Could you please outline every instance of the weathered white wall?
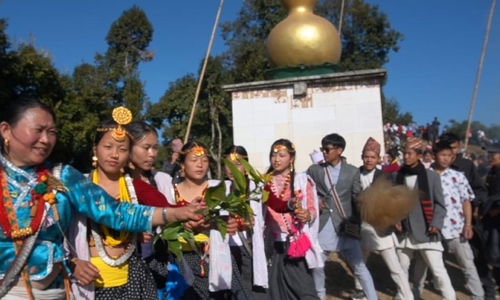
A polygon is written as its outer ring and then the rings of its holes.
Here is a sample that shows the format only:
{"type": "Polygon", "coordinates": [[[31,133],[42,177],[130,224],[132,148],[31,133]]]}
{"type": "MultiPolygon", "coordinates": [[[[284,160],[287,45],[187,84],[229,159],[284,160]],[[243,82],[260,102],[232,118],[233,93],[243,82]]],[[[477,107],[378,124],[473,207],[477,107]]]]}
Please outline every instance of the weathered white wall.
{"type": "Polygon", "coordinates": [[[249,153],[250,162],[260,170],[265,171],[269,166],[269,154],[272,143],[277,139],[284,138],[291,140],[295,144],[297,153],[296,166],[297,171],[305,171],[311,163],[310,153],[321,146],[321,140],[325,135],[336,132],[345,138],[347,145],[343,155],[347,157],[348,163],[357,166],[361,166],[361,151],[367,139],[371,136],[383,145],[381,102],[380,86],[374,81],[359,82],[308,84],[307,95],[299,98],[293,96],[293,83],[285,87],[277,88],[255,89],[251,91],[233,92],[232,99],[234,143],[245,147],[249,153]]]}

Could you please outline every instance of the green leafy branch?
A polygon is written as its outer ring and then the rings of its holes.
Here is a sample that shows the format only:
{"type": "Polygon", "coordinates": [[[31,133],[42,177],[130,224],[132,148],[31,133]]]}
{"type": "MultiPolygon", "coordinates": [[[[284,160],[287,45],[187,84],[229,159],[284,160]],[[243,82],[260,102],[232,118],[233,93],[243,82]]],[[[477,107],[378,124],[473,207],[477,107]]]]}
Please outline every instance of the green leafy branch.
{"type": "MultiPolygon", "coordinates": [[[[221,217],[221,211],[238,216],[249,222],[253,211],[250,205],[250,201],[261,201],[266,202],[269,194],[263,188],[266,183],[270,180],[270,176],[263,175],[245,160],[238,158],[238,161],[242,164],[249,175],[248,179],[255,183],[255,189],[249,190],[247,177],[232,161],[221,158],[231,171],[234,177],[233,188],[231,192],[226,195],[226,183],[222,180],[217,186],[209,187],[205,194],[205,201],[207,208],[199,211],[203,219],[208,221],[211,225],[219,230],[224,239],[227,233],[227,217],[221,217]]],[[[155,237],[155,244],[161,236],[168,244],[168,250],[175,255],[179,259],[181,259],[182,245],[178,238],[184,238],[192,248],[195,244],[194,239],[194,232],[190,229],[185,227],[183,221],[178,221],[166,225],[159,236],[155,237]]]]}

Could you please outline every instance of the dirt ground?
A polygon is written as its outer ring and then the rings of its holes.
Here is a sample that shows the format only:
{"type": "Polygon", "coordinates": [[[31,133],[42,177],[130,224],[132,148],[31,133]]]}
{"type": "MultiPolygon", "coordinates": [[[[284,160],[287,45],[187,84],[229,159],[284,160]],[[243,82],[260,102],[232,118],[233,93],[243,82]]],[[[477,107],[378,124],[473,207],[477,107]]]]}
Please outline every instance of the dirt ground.
{"type": "MultiPolygon", "coordinates": [[[[330,257],[325,266],[328,300],[346,299],[352,299],[348,296],[354,289],[354,280],[350,272],[343,261],[339,259],[337,254],[333,253],[330,257]]],[[[376,253],[372,253],[369,258],[367,265],[374,279],[376,289],[380,300],[392,300],[396,293],[396,286],[391,278],[388,270],[381,256],[376,253]]],[[[457,299],[462,300],[471,299],[464,285],[464,277],[459,267],[454,258],[450,253],[445,255],[447,269],[457,294],[457,299]]],[[[435,300],[442,299],[438,291],[427,281],[425,286],[425,290],[422,296],[422,300],[435,300]]]]}

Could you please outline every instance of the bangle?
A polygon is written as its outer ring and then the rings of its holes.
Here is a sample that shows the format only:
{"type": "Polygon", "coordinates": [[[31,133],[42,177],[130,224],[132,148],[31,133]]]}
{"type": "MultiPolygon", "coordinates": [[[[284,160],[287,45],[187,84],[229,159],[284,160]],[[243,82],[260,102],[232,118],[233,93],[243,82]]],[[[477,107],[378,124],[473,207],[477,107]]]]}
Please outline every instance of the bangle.
{"type": "Polygon", "coordinates": [[[167,215],[167,207],[164,207],[162,211],[162,218],[165,225],[168,224],[167,215]]]}

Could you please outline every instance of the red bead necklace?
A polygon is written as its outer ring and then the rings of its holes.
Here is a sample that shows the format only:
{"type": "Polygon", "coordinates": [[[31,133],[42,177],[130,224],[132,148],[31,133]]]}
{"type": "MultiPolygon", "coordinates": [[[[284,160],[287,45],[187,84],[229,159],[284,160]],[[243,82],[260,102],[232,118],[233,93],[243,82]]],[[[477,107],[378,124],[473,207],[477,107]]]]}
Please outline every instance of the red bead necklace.
{"type": "Polygon", "coordinates": [[[53,199],[53,197],[47,195],[47,186],[48,172],[42,164],[37,167],[37,180],[38,184],[32,189],[32,200],[30,201],[31,209],[30,216],[32,219],[29,227],[25,228],[19,228],[16,214],[7,183],[6,176],[2,167],[0,167],[0,177],[2,188],[3,201],[0,201],[0,225],[7,238],[16,240],[20,240],[37,232],[41,224],[42,218],[44,213],[45,203],[47,199],[53,199]]]}

